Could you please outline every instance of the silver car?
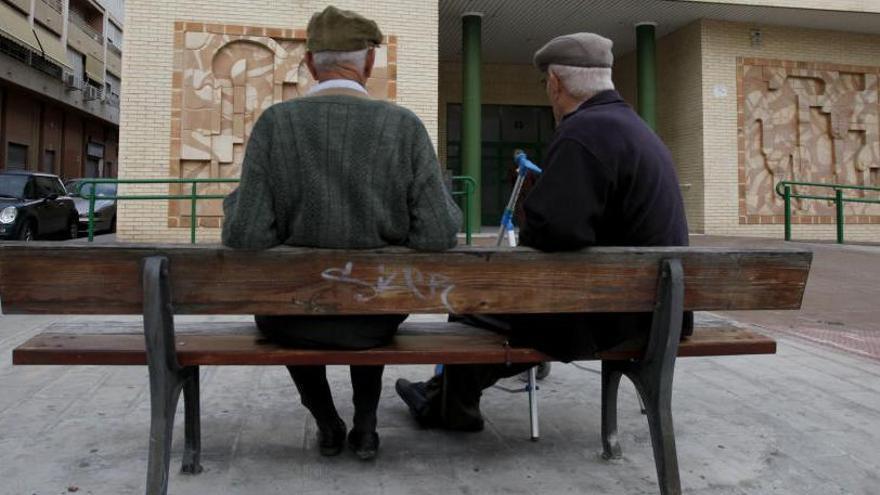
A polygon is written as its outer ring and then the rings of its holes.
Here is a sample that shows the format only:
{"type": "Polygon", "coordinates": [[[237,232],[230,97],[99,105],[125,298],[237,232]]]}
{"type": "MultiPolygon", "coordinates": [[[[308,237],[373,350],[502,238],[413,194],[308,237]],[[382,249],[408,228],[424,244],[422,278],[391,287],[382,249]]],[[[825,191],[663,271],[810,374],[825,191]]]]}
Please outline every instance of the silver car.
{"type": "Polygon", "coordinates": [[[104,198],[114,198],[117,193],[117,184],[99,184],[83,183],[84,179],[74,179],[65,183],[65,187],[73,199],[79,215],[79,231],[88,231],[89,211],[89,198],[94,187],[96,199],[94,209],[94,232],[116,232],[116,199],[103,199],[104,198]],[[82,189],[78,189],[82,183],[82,189]]]}

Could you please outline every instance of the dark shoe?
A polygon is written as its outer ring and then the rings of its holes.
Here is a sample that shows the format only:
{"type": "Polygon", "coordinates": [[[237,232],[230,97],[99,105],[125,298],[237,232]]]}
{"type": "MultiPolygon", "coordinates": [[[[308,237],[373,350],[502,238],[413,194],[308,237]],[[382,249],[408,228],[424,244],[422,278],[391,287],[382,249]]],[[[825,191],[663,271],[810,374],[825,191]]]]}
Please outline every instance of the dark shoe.
{"type": "Polygon", "coordinates": [[[348,442],[349,446],[359,459],[366,461],[374,459],[377,455],[379,447],[379,436],[375,431],[361,432],[363,431],[352,430],[348,436],[348,442]]]}
{"type": "Polygon", "coordinates": [[[318,441],[320,454],[323,456],[335,456],[340,454],[344,447],[346,432],[346,426],[343,420],[337,418],[337,420],[329,425],[318,425],[318,441]]]}
{"type": "Polygon", "coordinates": [[[412,416],[418,423],[424,427],[437,426],[435,425],[430,425],[428,420],[429,402],[426,393],[426,382],[411,382],[403,378],[396,380],[395,387],[396,392],[408,407],[412,416]]]}
{"type": "Polygon", "coordinates": [[[484,428],[484,420],[480,417],[468,417],[458,422],[450,422],[441,420],[439,411],[431,411],[430,402],[427,397],[427,382],[410,382],[405,379],[398,379],[395,384],[395,388],[398,394],[407,405],[412,416],[422,428],[439,428],[452,431],[473,432],[481,432],[484,428]]]}

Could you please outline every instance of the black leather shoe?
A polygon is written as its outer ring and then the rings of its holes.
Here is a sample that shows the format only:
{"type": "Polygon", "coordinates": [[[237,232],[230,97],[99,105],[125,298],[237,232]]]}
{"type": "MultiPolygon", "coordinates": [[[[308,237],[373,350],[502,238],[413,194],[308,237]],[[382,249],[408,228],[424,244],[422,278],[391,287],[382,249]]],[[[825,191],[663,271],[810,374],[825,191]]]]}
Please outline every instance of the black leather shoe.
{"type": "Polygon", "coordinates": [[[423,382],[410,382],[405,379],[398,379],[395,385],[396,392],[407,405],[412,416],[422,428],[439,428],[452,431],[473,432],[481,432],[484,428],[484,421],[481,417],[473,418],[464,418],[458,422],[446,422],[441,420],[437,411],[431,411],[429,401],[427,397],[427,384],[423,382]]]}
{"type": "Polygon", "coordinates": [[[318,425],[318,443],[321,456],[335,456],[340,454],[344,447],[346,432],[346,425],[342,419],[337,418],[334,422],[328,425],[318,425]]]}
{"type": "Polygon", "coordinates": [[[403,378],[396,380],[395,387],[396,392],[408,407],[412,416],[418,423],[424,427],[431,427],[428,420],[429,402],[426,395],[426,384],[423,382],[411,382],[403,378]]]}
{"type": "Polygon", "coordinates": [[[355,430],[350,430],[348,437],[348,444],[352,451],[356,454],[358,458],[365,461],[374,459],[377,455],[379,447],[379,435],[374,431],[363,432],[355,430]]]}

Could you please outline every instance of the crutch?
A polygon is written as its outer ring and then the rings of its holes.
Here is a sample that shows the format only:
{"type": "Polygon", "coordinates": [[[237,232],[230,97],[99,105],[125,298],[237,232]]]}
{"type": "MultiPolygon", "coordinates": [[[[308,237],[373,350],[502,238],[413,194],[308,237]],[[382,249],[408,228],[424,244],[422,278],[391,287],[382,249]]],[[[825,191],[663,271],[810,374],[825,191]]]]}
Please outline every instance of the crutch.
{"type": "MultiPolygon", "coordinates": [[[[530,171],[537,174],[542,174],[542,169],[529,160],[526,154],[521,150],[514,150],[514,160],[518,169],[517,178],[510,198],[506,207],[503,212],[498,234],[496,241],[496,246],[500,246],[506,236],[510,247],[515,247],[517,243],[513,217],[517,202],[525,179],[530,171]]],[[[537,441],[539,436],[537,392],[537,373],[538,365],[527,370],[527,379],[528,383],[524,390],[528,392],[530,424],[530,437],[532,441],[537,441]]],[[[549,363],[544,365],[549,371],[549,363]]]]}
{"type": "Polygon", "coordinates": [[[521,150],[517,149],[514,153],[514,161],[518,168],[518,173],[511,196],[506,207],[503,212],[498,234],[496,241],[496,246],[501,246],[504,238],[507,237],[509,246],[514,247],[517,245],[516,235],[514,230],[513,217],[517,201],[525,179],[529,171],[539,174],[542,174],[542,169],[529,160],[526,154],[521,150]]]}

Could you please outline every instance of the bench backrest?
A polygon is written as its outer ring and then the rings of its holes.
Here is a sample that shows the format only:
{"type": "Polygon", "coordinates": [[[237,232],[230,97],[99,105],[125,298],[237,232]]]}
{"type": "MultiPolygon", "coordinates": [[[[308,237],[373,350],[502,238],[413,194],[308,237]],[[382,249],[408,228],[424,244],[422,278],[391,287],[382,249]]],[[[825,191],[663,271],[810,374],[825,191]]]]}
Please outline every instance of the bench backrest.
{"type": "Polygon", "coordinates": [[[599,312],[651,311],[654,307],[659,269],[662,259],[680,259],[684,268],[685,310],[799,309],[813,255],[802,249],[677,248],[592,248],[577,252],[543,253],[525,248],[458,248],[444,253],[423,253],[400,248],[373,250],[322,250],[282,247],[265,251],[233,250],[215,246],[146,245],[126,246],[87,246],[37,242],[28,244],[0,243],[0,303],[5,314],[142,314],[142,267],[144,258],[160,255],[168,258],[174,310],[176,314],[317,314],[599,312]]]}

